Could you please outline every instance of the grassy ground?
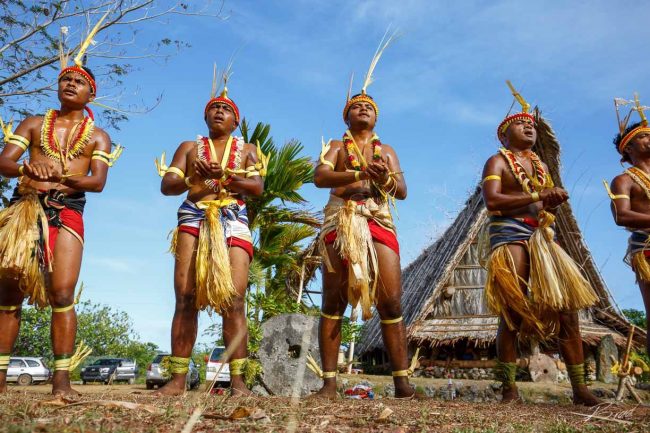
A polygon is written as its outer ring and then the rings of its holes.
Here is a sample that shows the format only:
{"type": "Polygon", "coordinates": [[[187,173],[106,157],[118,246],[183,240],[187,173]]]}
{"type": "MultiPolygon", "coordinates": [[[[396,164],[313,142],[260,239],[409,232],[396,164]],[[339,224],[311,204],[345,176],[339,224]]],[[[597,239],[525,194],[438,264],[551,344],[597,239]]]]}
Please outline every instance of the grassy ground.
{"type": "MultiPolygon", "coordinates": [[[[428,432],[454,433],[523,432],[571,433],[580,432],[601,432],[610,433],[650,431],[650,408],[646,406],[620,405],[608,404],[596,410],[564,404],[520,404],[510,405],[437,401],[404,401],[386,398],[372,401],[342,400],[333,402],[307,399],[294,402],[286,397],[230,399],[220,396],[206,396],[202,386],[200,390],[189,392],[181,398],[156,398],[141,385],[89,385],[76,387],[85,394],[74,402],[51,399],[48,384],[28,387],[11,386],[8,393],[0,396],[0,432],[84,433],[107,432],[182,432],[184,428],[193,432],[305,432],[346,433],[350,432],[403,433],[428,432]]],[[[523,384],[534,396],[535,388],[550,393],[555,388],[536,384],[523,384]]],[[[374,376],[366,378],[376,383],[386,382],[390,379],[374,376]]],[[[432,379],[414,379],[417,385],[431,385],[432,379]]],[[[567,391],[559,386],[561,393],[567,391]]]]}

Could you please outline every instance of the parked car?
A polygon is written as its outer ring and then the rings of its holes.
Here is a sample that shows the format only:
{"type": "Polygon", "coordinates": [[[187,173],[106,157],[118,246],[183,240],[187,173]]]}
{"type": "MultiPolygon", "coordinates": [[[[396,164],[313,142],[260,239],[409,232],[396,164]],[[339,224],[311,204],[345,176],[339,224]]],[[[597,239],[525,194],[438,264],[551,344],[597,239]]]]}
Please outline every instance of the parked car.
{"type": "Polygon", "coordinates": [[[7,382],[15,382],[19,385],[25,386],[36,382],[40,382],[49,380],[51,373],[41,358],[31,357],[12,357],[10,359],[6,375],[7,379],[7,382]]]}
{"type": "MultiPolygon", "coordinates": [[[[172,356],[169,354],[158,354],[147,367],[146,378],[146,388],[150,390],[156,386],[160,387],[166,384],[170,379],[170,377],[164,378],[160,364],[165,356],[172,356]]],[[[197,388],[200,384],[200,377],[198,368],[192,359],[190,358],[189,370],[186,379],[186,387],[188,390],[197,388]]]]}
{"type": "Polygon", "coordinates": [[[99,381],[105,383],[123,381],[134,384],[137,374],[137,368],[136,361],[122,358],[100,358],[91,364],[82,368],[80,374],[83,384],[94,381],[99,381]]]}
{"type": "Polygon", "coordinates": [[[222,364],[220,359],[225,350],[225,346],[217,346],[212,351],[209,357],[206,356],[206,382],[211,383],[215,378],[217,376],[216,384],[222,385],[226,387],[230,385],[230,378],[229,365],[228,363],[222,364]]]}

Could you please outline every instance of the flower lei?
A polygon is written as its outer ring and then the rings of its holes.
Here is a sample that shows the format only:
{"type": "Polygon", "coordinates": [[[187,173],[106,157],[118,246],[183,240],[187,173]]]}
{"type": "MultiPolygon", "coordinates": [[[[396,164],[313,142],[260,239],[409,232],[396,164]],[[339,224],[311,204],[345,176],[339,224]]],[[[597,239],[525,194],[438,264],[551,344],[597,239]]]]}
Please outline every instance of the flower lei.
{"type": "Polygon", "coordinates": [[[505,157],[511,171],[524,190],[524,191],[529,193],[538,192],[545,188],[549,179],[541,161],[537,155],[533,152],[531,152],[531,161],[534,172],[533,178],[529,175],[521,164],[517,159],[513,152],[503,147],[498,150],[505,157]]]}
{"type": "MultiPolygon", "coordinates": [[[[227,160],[225,164],[224,171],[227,169],[234,172],[241,164],[241,151],[243,147],[240,143],[244,140],[237,137],[232,137],[230,148],[230,152],[227,157],[227,160]]],[[[211,161],[209,138],[200,136],[197,138],[198,150],[198,156],[199,160],[207,162],[211,161]]],[[[217,192],[221,191],[222,187],[228,185],[232,180],[231,176],[224,173],[224,175],[220,180],[210,179],[206,179],[204,182],[212,191],[217,192]]],[[[221,163],[224,164],[225,156],[221,163]]]]}
{"type": "Polygon", "coordinates": [[[45,114],[41,130],[41,147],[43,151],[49,158],[63,162],[62,157],[66,160],[75,158],[81,153],[88,142],[89,142],[94,130],[94,122],[89,116],[84,118],[77,129],[73,140],[66,143],[65,148],[62,148],[55,138],[54,125],[59,113],[57,110],[50,109],[45,114]]]}
{"type": "Polygon", "coordinates": [[[625,173],[629,175],[635,183],[639,185],[643,190],[648,198],[650,200],[650,176],[640,169],[636,167],[631,167],[627,169],[626,168],[625,173]]]}
{"type": "MultiPolygon", "coordinates": [[[[364,170],[367,164],[354,140],[354,139],[349,130],[347,130],[343,137],[343,142],[345,150],[346,150],[347,158],[350,164],[355,171],[360,171],[364,170]],[[359,156],[361,158],[361,162],[359,161],[359,156]],[[360,155],[357,157],[357,152],[360,155]]],[[[371,140],[371,144],[373,149],[373,160],[378,162],[382,157],[382,153],[381,142],[378,136],[374,134],[371,140]]]]}

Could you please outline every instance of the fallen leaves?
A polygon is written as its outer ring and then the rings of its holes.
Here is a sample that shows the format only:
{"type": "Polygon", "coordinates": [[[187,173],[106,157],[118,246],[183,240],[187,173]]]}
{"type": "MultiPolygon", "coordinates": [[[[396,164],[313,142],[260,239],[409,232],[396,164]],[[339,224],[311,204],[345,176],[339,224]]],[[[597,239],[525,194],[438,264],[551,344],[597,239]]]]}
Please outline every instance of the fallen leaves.
{"type": "Polygon", "coordinates": [[[378,421],[383,421],[388,420],[388,419],[394,412],[393,410],[387,407],[386,408],[385,407],[377,418],[378,421]]]}
{"type": "Polygon", "coordinates": [[[222,415],[214,413],[204,413],[203,417],[207,419],[228,420],[232,421],[246,419],[250,418],[251,420],[260,422],[265,423],[270,422],[270,419],[267,415],[262,409],[254,407],[238,406],[227,416],[222,415]]]}
{"type": "Polygon", "coordinates": [[[161,414],[165,412],[163,409],[147,404],[122,401],[110,400],[77,401],[76,401],[74,401],[60,397],[53,400],[48,400],[39,402],[38,405],[43,406],[55,406],[57,410],[74,406],[95,406],[113,408],[119,408],[131,410],[142,410],[152,414],[161,414]]]}

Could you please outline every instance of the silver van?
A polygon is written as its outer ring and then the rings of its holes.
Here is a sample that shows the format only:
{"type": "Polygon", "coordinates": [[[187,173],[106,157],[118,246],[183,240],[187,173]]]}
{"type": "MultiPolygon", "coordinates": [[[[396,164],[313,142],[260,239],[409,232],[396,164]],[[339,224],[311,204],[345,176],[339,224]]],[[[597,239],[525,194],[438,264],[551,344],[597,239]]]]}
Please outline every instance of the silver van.
{"type": "Polygon", "coordinates": [[[45,365],[41,358],[33,357],[11,357],[9,363],[7,373],[7,382],[15,382],[19,385],[25,386],[37,382],[41,382],[49,380],[51,373],[49,369],[45,365]]]}

